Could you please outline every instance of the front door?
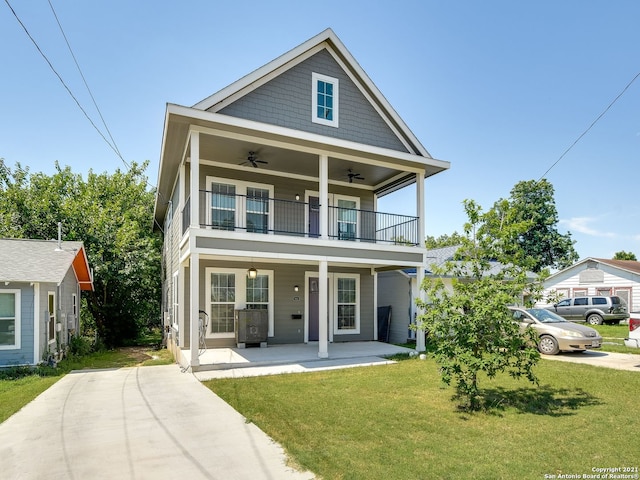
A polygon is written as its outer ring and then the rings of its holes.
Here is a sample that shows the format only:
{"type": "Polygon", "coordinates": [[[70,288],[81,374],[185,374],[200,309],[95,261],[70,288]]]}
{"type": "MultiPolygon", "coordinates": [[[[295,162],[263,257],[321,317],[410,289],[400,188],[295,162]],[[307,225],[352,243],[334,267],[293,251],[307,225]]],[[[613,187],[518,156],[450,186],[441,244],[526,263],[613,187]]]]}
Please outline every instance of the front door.
{"type": "Polygon", "coordinates": [[[319,197],[310,196],[308,200],[308,221],[309,219],[308,231],[309,237],[315,238],[319,237],[320,233],[320,225],[319,218],[320,212],[319,197]]]}
{"type": "Polygon", "coordinates": [[[319,300],[318,277],[314,278],[309,278],[309,283],[308,287],[309,295],[309,324],[308,341],[319,341],[319,300]]]}

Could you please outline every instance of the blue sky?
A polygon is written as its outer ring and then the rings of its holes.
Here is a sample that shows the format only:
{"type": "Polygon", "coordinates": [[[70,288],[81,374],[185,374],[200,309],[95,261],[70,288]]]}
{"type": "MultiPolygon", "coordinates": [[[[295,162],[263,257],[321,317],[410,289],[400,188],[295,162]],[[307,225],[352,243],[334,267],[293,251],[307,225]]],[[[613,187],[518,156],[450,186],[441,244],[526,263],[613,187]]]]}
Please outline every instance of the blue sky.
{"type": "MultiPolygon", "coordinates": [[[[153,185],[156,178],[166,102],[191,106],[330,26],[434,158],[451,161],[451,169],[426,181],[427,234],[437,236],[461,230],[465,219],[462,202],[472,198],[487,210],[498,198],[506,198],[517,181],[539,179],[639,72],[640,3],[634,0],[492,1],[289,1],[90,1],[51,0],[78,62],[120,151],[128,162],[149,160],[148,178],[153,185]]],[[[571,231],[580,257],[611,257],[617,250],[633,251],[640,259],[640,228],[637,195],[640,159],[640,78],[545,177],[554,185],[560,232],[571,231]]],[[[19,162],[34,172],[53,173],[55,160],[77,173],[112,171],[125,166],[94,129],[34,47],[4,1],[0,3],[0,155],[10,167],[19,162]]],[[[65,43],[47,0],[8,1],[93,121],[106,133],[65,43]]],[[[380,209],[399,213],[414,202],[412,194],[385,199],[380,209]]]]}

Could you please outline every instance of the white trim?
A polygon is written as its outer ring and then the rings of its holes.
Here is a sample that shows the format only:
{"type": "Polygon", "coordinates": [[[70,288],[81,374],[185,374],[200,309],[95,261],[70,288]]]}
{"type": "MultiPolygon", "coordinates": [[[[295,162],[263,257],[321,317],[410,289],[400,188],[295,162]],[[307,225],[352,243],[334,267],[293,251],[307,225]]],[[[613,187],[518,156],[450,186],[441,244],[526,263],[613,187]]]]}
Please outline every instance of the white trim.
{"type": "MultiPolygon", "coordinates": [[[[338,194],[332,194],[332,207],[336,208],[340,208],[339,205],[340,200],[352,202],[355,202],[356,218],[356,228],[355,237],[354,241],[359,241],[360,235],[361,216],[360,213],[360,197],[351,196],[338,194]]],[[[336,223],[332,226],[337,230],[333,233],[330,225],[329,232],[332,237],[340,239],[340,235],[339,228],[340,220],[339,215],[336,215],[335,222],[336,223]]],[[[352,223],[350,222],[343,222],[346,223],[352,223]]],[[[352,209],[349,206],[348,209],[352,209]]]]}
{"type": "Polygon", "coordinates": [[[34,303],[33,326],[34,330],[33,349],[33,353],[34,365],[39,363],[41,359],[40,344],[40,328],[41,324],[40,317],[40,283],[34,283],[33,287],[34,303]]]}
{"type": "Polygon", "coordinates": [[[0,350],[17,350],[21,349],[21,332],[22,328],[21,319],[21,289],[0,289],[0,293],[5,294],[14,294],[14,343],[10,345],[0,345],[0,350]]]}
{"type": "MultiPolygon", "coordinates": [[[[211,273],[223,273],[235,275],[235,302],[234,309],[238,310],[246,308],[246,288],[247,268],[242,268],[207,267],[205,270],[205,310],[211,320],[211,300],[210,296],[211,288],[211,273]]],[[[274,311],[275,307],[274,302],[275,289],[274,282],[274,270],[269,270],[259,269],[258,274],[268,276],[269,281],[268,302],[268,337],[274,337],[274,311]]],[[[235,332],[227,333],[212,333],[208,330],[206,333],[206,338],[235,338],[235,332]]]]}
{"type": "Polygon", "coordinates": [[[341,273],[336,272],[332,274],[333,276],[333,289],[334,301],[332,306],[334,311],[333,319],[334,317],[333,325],[334,335],[343,335],[360,334],[360,311],[361,307],[360,296],[360,274],[341,273]],[[356,294],[355,305],[355,329],[340,329],[338,323],[338,311],[339,301],[338,303],[339,296],[338,287],[340,279],[355,279],[355,290],[356,294]]]}
{"type": "Polygon", "coordinates": [[[172,326],[175,330],[179,330],[179,325],[178,320],[180,308],[180,299],[179,292],[180,294],[179,286],[180,280],[179,271],[175,271],[172,275],[172,279],[171,314],[171,320],[172,326]]]}
{"type": "Polygon", "coordinates": [[[336,78],[314,72],[312,72],[312,110],[311,115],[313,124],[314,123],[320,124],[337,128],[339,127],[339,80],[336,78]],[[333,106],[330,108],[332,115],[332,119],[323,118],[317,115],[318,105],[318,82],[320,81],[332,86],[332,91],[331,97],[333,106]]]}

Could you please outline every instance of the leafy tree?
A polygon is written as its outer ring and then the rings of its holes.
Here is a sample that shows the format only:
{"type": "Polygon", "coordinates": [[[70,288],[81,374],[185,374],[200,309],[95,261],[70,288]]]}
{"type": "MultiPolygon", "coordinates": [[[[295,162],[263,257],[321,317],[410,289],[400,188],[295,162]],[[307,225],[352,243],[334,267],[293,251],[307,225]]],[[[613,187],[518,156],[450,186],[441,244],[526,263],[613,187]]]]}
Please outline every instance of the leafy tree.
{"type": "Polygon", "coordinates": [[[637,261],[636,255],[634,253],[630,252],[622,251],[621,251],[614,253],[613,260],[628,260],[637,261]]]}
{"type": "Polygon", "coordinates": [[[557,231],[558,215],[554,198],[554,187],[545,179],[537,181],[533,180],[518,182],[511,191],[510,195],[502,221],[506,220],[515,223],[528,222],[529,227],[518,234],[516,249],[512,252],[528,257],[531,271],[540,272],[547,267],[562,269],[571,265],[580,258],[573,246],[575,242],[571,238],[571,233],[561,234],[557,231]]]}
{"type": "Polygon", "coordinates": [[[461,245],[463,237],[457,232],[452,232],[454,233],[450,235],[444,234],[438,237],[430,236],[426,236],[425,241],[425,247],[428,249],[433,249],[454,246],[461,245]]]}
{"type": "Polygon", "coordinates": [[[161,292],[161,239],[152,230],[154,194],[148,190],[144,173],[147,163],[140,166],[134,163],[128,172],[117,171],[111,175],[90,171],[86,181],[79,175],[72,173],[69,167],[61,168],[56,162],[56,173],[50,177],[42,173],[31,174],[18,163],[13,171],[0,160],[0,237],[47,239],[57,238],[57,222],[63,222],[64,240],[79,240],[84,242],[89,262],[94,271],[94,291],[84,295],[86,307],[96,325],[99,335],[107,345],[112,346],[137,337],[143,327],[159,320],[161,292]]]}
{"type": "Polygon", "coordinates": [[[518,303],[524,292],[533,290],[527,271],[517,260],[526,255],[522,252],[516,252],[514,245],[529,227],[529,223],[516,221],[507,201],[497,202],[491,210],[485,213],[471,200],[464,203],[468,221],[464,227],[465,236],[461,237],[461,248],[457,251],[454,261],[436,269],[434,277],[426,277],[422,286],[426,292],[429,302],[417,301],[423,312],[418,319],[418,326],[426,331],[430,342],[434,344],[436,361],[440,364],[442,381],[449,386],[453,380],[460,407],[467,410],[477,410],[483,407],[482,394],[479,385],[479,375],[483,373],[491,378],[503,371],[516,378],[524,377],[537,384],[533,369],[539,357],[532,328],[522,333],[506,306],[518,303]],[[489,258],[501,262],[504,268],[500,271],[490,270],[489,258]],[[453,291],[448,290],[443,280],[444,276],[453,278],[453,291]]]}

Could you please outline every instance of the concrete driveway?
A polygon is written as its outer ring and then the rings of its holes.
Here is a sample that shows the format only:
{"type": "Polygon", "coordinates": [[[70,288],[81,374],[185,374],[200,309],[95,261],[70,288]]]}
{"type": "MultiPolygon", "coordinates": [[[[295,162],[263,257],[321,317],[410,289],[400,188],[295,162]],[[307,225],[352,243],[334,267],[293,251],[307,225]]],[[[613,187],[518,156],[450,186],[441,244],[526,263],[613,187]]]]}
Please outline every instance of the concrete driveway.
{"type": "Polygon", "coordinates": [[[314,474],[297,472],[287,466],[283,450],[261,431],[204,386],[190,374],[181,372],[177,365],[71,372],[20,411],[0,425],[0,478],[5,479],[120,479],[262,479],[312,479],[314,474]]]}
{"type": "Polygon", "coordinates": [[[581,353],[575,352],[563,352],[557,355],[543,355],[542,358],[552,360],[585,364],[616,369],[640,372],[640,355],[598,351],[592,350],[581,353]]]}

